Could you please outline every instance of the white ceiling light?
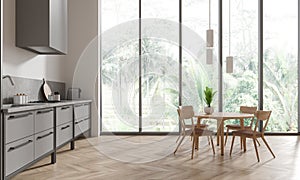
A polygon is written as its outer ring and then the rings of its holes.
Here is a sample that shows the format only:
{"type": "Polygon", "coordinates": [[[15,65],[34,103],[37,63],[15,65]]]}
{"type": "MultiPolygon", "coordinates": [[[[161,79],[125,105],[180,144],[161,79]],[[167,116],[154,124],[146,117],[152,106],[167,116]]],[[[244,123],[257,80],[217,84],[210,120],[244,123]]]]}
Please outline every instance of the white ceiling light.
{"type": "Polygon", "coordinates": [[[211,0],[209,0],[209,28],[206,32],[206,48],[207,46],[206,55],[206,63],[208,64],[212,64],[213,62],[213,48],[212,50],[214,43],[214,37],[213,39],[214,32],[212,28],[211,30],[211,0]]]}
{"type": "Polygon", "coordinates": [[[213,49],[211,48],[207,48],[206,51],[206,64],[213,64],[213,49]]]}
{"type": "Polygon", "coordinates": [[[229,31],[228,36],[229,36],[228,40],[229,44],[228,48],[229,50],[229,54],[226,58],[226,73],[233,73],[233,56],[229,55],[231,54],[231,46],[230,48],[231,42],[231,0],[227,0],[229,1],[229,31]]]}

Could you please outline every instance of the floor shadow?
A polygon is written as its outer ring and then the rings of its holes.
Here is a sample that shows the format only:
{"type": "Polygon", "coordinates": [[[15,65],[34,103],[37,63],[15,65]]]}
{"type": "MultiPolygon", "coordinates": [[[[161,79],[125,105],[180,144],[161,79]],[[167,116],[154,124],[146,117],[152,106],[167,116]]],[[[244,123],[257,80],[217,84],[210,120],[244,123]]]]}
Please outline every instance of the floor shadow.
{"type": "Polygon", "coordinates": [[[39,165],[31,167],[23,171],[27,171],[37,169],[43,167],[49,166],[50,165],[54,165],[50,163],[46,163],[46,164],[39,165]]]}

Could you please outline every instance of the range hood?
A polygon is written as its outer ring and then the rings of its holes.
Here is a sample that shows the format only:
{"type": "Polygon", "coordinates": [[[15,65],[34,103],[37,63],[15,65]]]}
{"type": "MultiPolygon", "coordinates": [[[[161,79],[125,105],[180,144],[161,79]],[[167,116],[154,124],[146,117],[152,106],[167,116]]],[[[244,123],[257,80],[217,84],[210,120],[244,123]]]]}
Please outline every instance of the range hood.
{"type": "Polygon", "coordinates": [[[16,0],[16,46],[25,49],[35,52],[39,54],[67,54],[67,0],[16,0]]]}

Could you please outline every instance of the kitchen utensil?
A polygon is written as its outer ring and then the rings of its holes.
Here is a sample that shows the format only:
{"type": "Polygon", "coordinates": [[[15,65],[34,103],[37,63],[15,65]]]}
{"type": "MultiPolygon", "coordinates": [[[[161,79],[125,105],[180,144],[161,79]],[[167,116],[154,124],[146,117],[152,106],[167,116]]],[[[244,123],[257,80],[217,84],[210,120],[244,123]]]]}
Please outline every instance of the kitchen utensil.
{"type": "Polygon", "coordinates": [[[60,101],[60,96],[59,92],[54,92],[52,95],[53,102],[54,101],[60,101]]]}
{"type": "Polygon", "coordinates": [[[13,103],[16,104],[23,104],[23,97],[19,94],[15,95],[14,95],[13,99],[13,103]]]}
{"type": "Polygon", "coordinates": [[[47,83],[45,79],[43,79],[43,88],[44,94],[46,99],[49,100],[49,95],[53,94],[52,93],[52,91],[50,87],[47,83]]]}
{"type": "Polygon", "coordinates": [[[79,88],[69,88],[67,94],[67,99],[69,100],[73,100],[80,99],[80,97],[81,89],[79,88]]]}

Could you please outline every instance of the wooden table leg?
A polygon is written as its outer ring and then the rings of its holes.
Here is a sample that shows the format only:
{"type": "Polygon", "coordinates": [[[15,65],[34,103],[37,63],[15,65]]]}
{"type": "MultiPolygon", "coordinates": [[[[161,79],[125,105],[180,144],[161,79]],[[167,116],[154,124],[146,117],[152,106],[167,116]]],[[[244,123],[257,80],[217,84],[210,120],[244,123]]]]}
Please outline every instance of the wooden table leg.
{"type": "Polygon", "coordinates": [[[217,146],[219,146],[219,145],[220,137],[219,139],[220,135],[220,122],[221,121],[217,120],[217,146]]]}
{"type": "Polygon", "coordinates": [[[194,137],[192,138],[196,138],[195,141],[195,149],[198,150],[199,148],[199,138],[194,137]]]}
{"type": "MultiPolygon", "coordinates": [[[[243,140],[241,141],[243,146],[244,146],[244,153],[246,150],[246,138],[241,136],[240,138],[243,140]]],[[[244,129],[244,118],[240,118],[240,123],[241,129],[244,129]]]]}
{"type": "MultiPolygon", "coordinates": [[[[198,151],[199,147],[199,138],[198,136],[195,140],[195,149],[197,149],[198,151]]],[[[197,127],[200,127],[201,118],[199,116],[197,119],[197,127]]]]}
{"type": "Polygon", "coordinates": [[[246,145],[246,137],[240,137],[243,138],[243,139],[244,152],[246,152],[246,148],[247,150],[246,145]]]}
{"type": "Polygon", "coordinates": [[[225,155],[224,154],[224,122],[222,119],[220,123],[220,127],[221,141],[221,156],[225,155]]]}

